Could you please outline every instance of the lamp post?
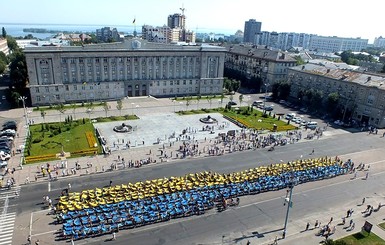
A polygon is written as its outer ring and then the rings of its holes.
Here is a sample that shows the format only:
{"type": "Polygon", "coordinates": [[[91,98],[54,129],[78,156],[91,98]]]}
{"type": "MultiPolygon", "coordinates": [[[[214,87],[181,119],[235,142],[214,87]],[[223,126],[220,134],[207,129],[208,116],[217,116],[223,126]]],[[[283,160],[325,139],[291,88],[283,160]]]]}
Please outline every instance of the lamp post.
{"type": "Polygon", "coordinates": [[[265,111],[266,105],[266,101],[267,93],[268,83],[263,84],[265,85],[265,91],[264,102],[264,106],[263,104],[264,108],[263,109],[264,113],[266,113],[266,109],[265,111]]]}
{"type": "Polygon", "coordinates": [[[131,104],[132,110],[132,116],[134,113],[134,104],[136,104],[132,102],[131,104]]]}
{"type": "Polygon", "coordinates": [[[28,118],[25,104],[25,100],[28,98],[24,96],[20,96],[18,99],[22,101],[23,105],[24,114],[26,125],[27,127],[29,123],[28,122],[28,118]]]}
{"type": "Polygon", "coordinates": [[[289,214],[290,208],[291,208],[293,203],[292,201],[292,197],[293,189],[295,185],[295,181],[292,179],[289,183],[288,185],[289,189],[289,197],[286,196],[285,201],[285,206],[287,203],[287,207],[285,221],[283,231],[282,239],[285,239],[286,234],[287,230],[287,226],[289,214]]]}

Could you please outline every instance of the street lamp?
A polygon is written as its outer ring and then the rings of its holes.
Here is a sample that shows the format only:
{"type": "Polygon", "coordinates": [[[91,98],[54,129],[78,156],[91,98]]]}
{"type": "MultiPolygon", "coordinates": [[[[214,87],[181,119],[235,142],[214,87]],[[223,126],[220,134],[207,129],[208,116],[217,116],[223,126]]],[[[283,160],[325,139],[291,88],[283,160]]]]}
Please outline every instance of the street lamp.
{"type": "Polygon", "coordinates": [[[29,123],[28,122],[28,118],[25,104],[25,100],[28,98],[24,96],[20,96],[18,99],[22,101],[23,105],[24,115],[26,123],[26,125],[27,127],[29,123]]]}
{"type": "Polygon", "coordinates": [[[132,110],[132,116],[134,113],[134,104],[136,104],[132,102],[131,104],[132,110]]]}
{"type": "Polygon", "coordinates": [[[266,109],[266,104],[267,90],[269,84],[267,83],[263,84],[265,85],[265,90],[264,103],[264,107],[263,110],[265,114],[266,112],[265,107],[266,109]]]}
{"type": "Polygon", "coordinates": [[[293,204],[292,199],[292,195],[293,189],[296,184],[296,181],[293,179],[291,179],[288,185],[289,190],[288,194],[289,196],[286,195],[284,206],[285,205],[287,204],[287,207],[285,221],[283,231],[282,239],[285,239],[286,234],[287,230],[287,226],[289,214],[290,208],[291,208],[293,204]]]}
{"type": "Polygon", "coordinates": [[[138,113],[138,108],[141,106],[137,105],[135,106],[136,108],[136,113],[138,113]]]}

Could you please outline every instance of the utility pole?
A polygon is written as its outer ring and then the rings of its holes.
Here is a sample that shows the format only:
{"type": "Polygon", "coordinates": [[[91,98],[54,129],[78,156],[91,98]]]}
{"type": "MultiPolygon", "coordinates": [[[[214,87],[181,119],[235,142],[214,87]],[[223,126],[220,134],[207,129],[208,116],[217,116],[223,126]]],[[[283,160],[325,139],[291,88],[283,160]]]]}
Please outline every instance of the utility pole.
{"type": "Polygon", "coordinates": [[[292,202],[292,194],[294,186],[295,185],[293,181],[291,183],[290,181],[288,188],[289,186],[289,197],[286,197],[285,200],[285,204],[287,204],[287,207],[285,220],[283,232],[282,239],[285,239],[286,234],[287,230],[287,226],[289,214],[290,208],[291,208],[293,203],[292,202]]]}

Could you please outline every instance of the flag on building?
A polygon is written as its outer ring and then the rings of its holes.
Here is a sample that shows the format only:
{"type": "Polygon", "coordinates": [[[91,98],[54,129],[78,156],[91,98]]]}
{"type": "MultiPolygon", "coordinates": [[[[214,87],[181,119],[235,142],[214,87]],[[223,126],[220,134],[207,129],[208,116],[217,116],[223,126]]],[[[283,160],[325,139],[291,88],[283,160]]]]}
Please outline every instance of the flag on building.
{"type": "Polygon", "coordinates": [[[136,20],[136,19],[135,17],[132,23],[135,24],[136,20]]]}

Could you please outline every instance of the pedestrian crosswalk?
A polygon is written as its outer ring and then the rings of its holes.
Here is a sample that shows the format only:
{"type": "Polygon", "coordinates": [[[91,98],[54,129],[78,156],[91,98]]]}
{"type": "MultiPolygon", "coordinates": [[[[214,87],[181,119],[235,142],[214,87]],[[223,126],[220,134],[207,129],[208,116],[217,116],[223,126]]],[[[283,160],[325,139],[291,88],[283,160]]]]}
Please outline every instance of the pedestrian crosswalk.
{"type": "Polygon", "coordinates": [[[21,186],[16,186],[14,187],[9,188],[11,189],[5,188],[1,189],[0,192],[0,200],[4,200],[8,198],[9,199],[13,198],[17,198],[19,195],[21,186]]]}
{"type": "Polygon", "coordinates": [[[14,224],[16,216],[16,213],[14,212],[9,212],[11,213],[4,214],[0,214],[0,245],[12,244],[13,232],[14,228],[14,224]]]}
{"type": "Polygon", "coordinates": [[[15,186],[9,189],[7,188],[0,190],[0,245],[8,245],[12,244],[13,233],[14,231],[14,226],[16,215],[16,205],[10,205],[9,201],[13,199],[19,197],[20,190],[20,186],[15,186]]]}

